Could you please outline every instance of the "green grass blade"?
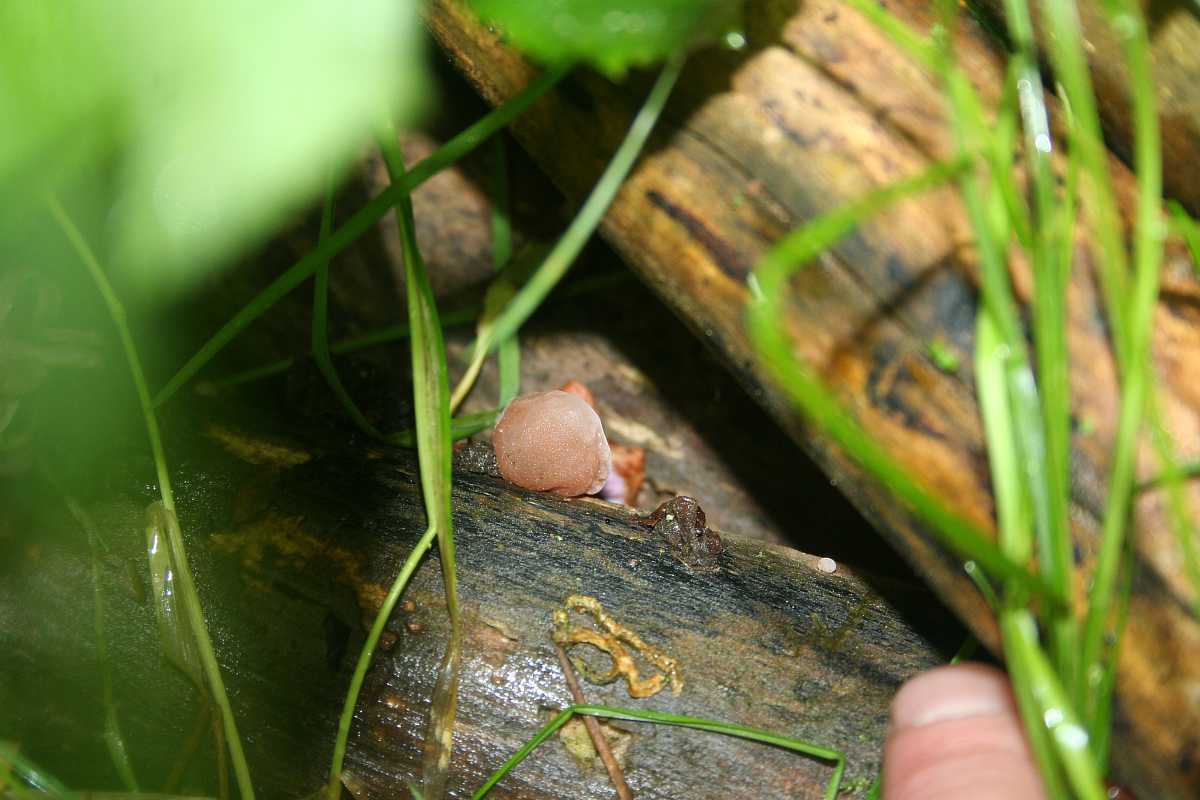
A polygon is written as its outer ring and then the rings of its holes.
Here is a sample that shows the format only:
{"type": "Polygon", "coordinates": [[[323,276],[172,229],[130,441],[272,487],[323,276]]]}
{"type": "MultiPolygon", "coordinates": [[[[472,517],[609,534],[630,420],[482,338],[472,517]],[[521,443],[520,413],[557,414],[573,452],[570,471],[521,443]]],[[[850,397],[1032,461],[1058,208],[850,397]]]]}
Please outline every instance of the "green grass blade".
{"type": "MultiPolygon", "coordinates": [[[[65,785],[54,776],[41,768],[19,752],[15,744],[0,740],[0,768],[9,776],[15,775],[36,792],[38,797],[44,796],[64,800],[73,800],[77,796],[67,789],[65,785]]],[[[0,788],[18,787],[20,784],[13,783],[6,787],[0,782],[0,788]]]]}
{"type": "MultiPolygon", "coordinates": [[[[513,269],[511,268],[491,282],[486,292],[482,311],[477,321],[475,338],[470,348],[471,358],[465,371],[450,397],[450,413],[454,414],[471,390],[488,355],[487,344],[493,326],[497,317],[516,294],[517,288],[513,281],[513,269]]],[[[515,339],[515,334],[506,341],[515,339]]]]}
{"type": "MultiPolygon", "coordinates": [[[[469,437],[494,425],[502,409],[493,409],[488,411],[461,415],[451,420],[450,435],[452,441],[458,441],[469,437]]],[[[416,447],[418,439],[415,430],[409,429],[387,435],[387,442],[401,447],[411,448],[416,447]]]]}
{"type": "Polygon", "coordinates": [[[1172,229],[1183,238],[1191,256],[1193,264],[1193,269],[1200,277],[1200,223],[1191,217],[1183,206],[1177,201],[1171,200],[1168,205],[1172,229]]]}
{"type": "Polygon", "coordinates": [[[431,526],[423,534],[402,566],[375,618],[356,663],[343,705],[336,734],[326,795],[329,800],[338,800],[341,796],[341,776],[350,728],[361,687],[379,641],[395,606],[424,555],[430,548],[436,535],[436,529],[431,526]]]}
{"type": "MultiPolygon", "coordinates": [[[[1056,435],[1069,436],[1069,409],[1058,405],[1048,417],[1034,378],[1007,269],[1007,231],[1015,225],[1008,213],[1013,204],[1002,200],[1003,186],[1012,180],[1011,143],[1003,150],[997,148],[978,96],[964,71],[955,62],[949,33],[937,39],[955,135],[961,154],[979,151],[988,156],[990,170],[964,173],[959,187],[970,218],[981,263],[984,308],[995,324],[994,331],[1007,352],[1003,374],[1020,492],[1028,499],[1038,546],[1037,568],[1058,598],[1070,598],[1073,559],[1066,514],[1068,501],[1067,438],[1055,443],[1064,449],[1057,462],[1047,456],[1046,423],[1053,425],[1056,435]]],[[[1051,350],[1048,357],[1062,360],[1041,365],[1057,377],[1056,369],[1065,376],[1065,329],[1057,330],[1054,324],[1065,325],[1065,317],[1053,315],[1065,302],[1065,278],[1058,275],[1058,249],[1052,236],[1055,230],[1053,184],[1047,157],[1051,144],[1040,82],[1032,55],[1032,36],[1022,2],[1005,2],[1021,51],[1015,58],[1018,91],[1038,217],[1033,253],[1041,315],[1038,341],[1051,350]],[[1062,344],[1061,352],[1052,350],[1056,341],[1062,344]]],[[[1069,605],[1065,603],[1043,609],[1052,640],[1056,662],[1070,678],[1076,653],[1076,624],[1069,605]]],[[[958,16],[958,4],[941,3],[944,30],[952,31],[958,16]]],[[[1056,400],[1061,400],[1066,387],[1056,386],[1056,400]]]]}
{"type": "Polygon", "coordinates": [[[548,71],[511,99],[456,136],[421,162],[400,183],[395,183],[367,203],[317,248],[288,269],[237,313],[192,356],[155,396],[153,405],[157,407],[167,401],[205,365],[257,318],[316,271],[317,267],[343,251],[381,219],[394,205],[427,179],[465,155],[510,122],[562,78],[569,69],[564,67],[548,71]]]}
{"type": "MultiPolygon", "coordinates": [[[[312,356],[320,372],[347,415],[360,431],[374,438],[380,438],[380,432],[369,422],[355,403],[343,385],[332,361],[328,340],[329,260],[318,263],[314,276],[313,306],[310,344],[312,356]]],[[[329,237],[333,221],[334,187],[331,179],[327,186],[322,212],[318,241],[318,249],[329,237]]]]}
{"type": "Polygon", "coordinates": [[[1033,718],[1048,734],[1056,758],[1075,797],[1081,800],[1105,800],[1107,793],[1091,749],[1092,740],[1081,723],[1048,659],[1038,646],[1036,622],[1030,612],[1011,608],[1000,615],[1000,621],[1006,660],[1019,665],[1022,671],[1021,683],[1028,686],[1028,701],[1033,703],[1037,713],[1033,718]]]}
{"type": "Polygon", "coordinates": [[[163,509],[169,522],[166,528],[166,538],[174,556],[180,597],[195,639],[196,651],[210,692],[221,713],[227,744],[241,795],[246,800],[253,800],[254,792],[236,723],[202,613],[200,601],[190,569],[183,540],[175,515],[175,504],[157,420],[137,351],[127,324],[125,311],[89,245],[57,200],[52,197],[47,201],[51,213],[76,251],[96,285],[118,332],[140,404],[155,465],[163,509]]]}
{"type": "MultiPolygon", "coordinates": [[[[1133,579],[1136,567],[1132,537],[1126,537],[1126,550],[1123,560],[1113,615],[1114,619],[1114,641],[1119,642],[1123,636],[1128,617],[1132,592],[1133,579]]],[[[1110,751],[1112,703],[1104,702],[1098,705],[1097,714],[1092,726],[1095,732],[1095,737],[1093,749],[1097,760],[1098,770],[1101,774],[1107,774],[1110,751]]],[[[1115,652],[1105,665],[1104,673],[1098,693],[1101,697],[1111,697],[1115,685],[1118,663],[1115,652]]]]}
{"type": "MultiPolygon", "coordinates": [[[[1193,508],[1185,488],[1184,479],[1190,475],[1195,475],[1197,464],[1180,464],[1172,437],[1166,430],[1156,384],[1151,376],[1151,384],[1148,390],[1148,412],[1152,442],[1162,471],[1159,478],[1148,483],[1165,487],[1167,496],[1167,507],[1172,530],[1182,557],[1184,570],[1192,584],[1196,597],[1193,604],[1193,615],[1200,620],[1200,552],[1193,508]]],[[[1135,487],[1135,494],[1145,488],[1144,484],[1135,487]]]]}
{"type": "MultiPolygon", "coordinates": [[[[409,326],[405,323],[400,323],[334,342],[330,347],[331,354],[340,355],[371,347],[407,339],[409,335],[409,326]]],[[[291,368],[303,355],[278,360],[203,383],[207,391],[219,390],[281,374],[291,368]]],[[[596,291],[606,291],[631,279],[629,272],[621,271],[580,280],[560,286],[548,299],[550,303],[574,298],[596,291]]],[[[468,306],[443,313],[441,319],[445,330],[475,321],[483,306],[468,306]]]]}
{"type": "MultiPolygon", "coordinates": [[[[422,793],[427,800],[439,800],[444,794],[452,748],[462,647],[462,631],[457,586],[455,548],[451,515],[452,448],[448,377],[443,337],[435,300],[417,243],[411,201],[406,194],[396,205],[405,266],[406,290],[411,339],[414,411],[420,476],[427,517],[437,536],[450,632],[433,695],[425,745],[422,793]]],[[[405,174],[403,162],[394,148],[385,147],[383,153],[393,184],[402,181],[405,174]]]]}
{"type": "MultiPolygon", "coordinates": [[[[1018,712],[1032,753],[1048,798],[1068,798],[1072,796],[1067,789],[1066,778],[1057,748],[1045,723],[1043,704],[1037,699],[1044,695],[1037,681],[1035,668],[1030,665],[1030,657],[1036,657],[1048,661],[1037,642],[1012,642],[1004,640],[1004,655],[1010,683],[1016,700],[1018,712]]],[[[1006,624],[1017,624],[1015,619],[1029,613],[1023,609],[1019,598],[1010,598],[998,615],[1003,632],[1006,624]]]]}
{"type": "Polygon", "coordinates": [[[993,168],[992,173],[994,188],[1001,196],[1010,226],[1019,244],[1027,250],[1033,250],[1035,235],[1028,205],[1011,169],[998,169],[1002,165],[1010,164],[1016,148],[1016,139],[1018,110],[1024,118],[1024,97],[1027,93],[1025,87],[1028,77],[1022,69],[1022,64],[1016,59],[1011,59],[1006,69],[1004,89],[997,108],[996,117],[989,137],[989,162],[993,168]]]}
{"type": "Polygon", "coordinates": [[[978,528],[947,509],[926,490],[847,413],[809,368],[796,357],[783,325],[788,284],[793,274],[869,217],[890,204],[943,183],[958,175],[967,166],[963,160],[936,164],[917,176],[876,190],[863,197],[808,222],[776,244],[754,269],[762,297],[748,307],[749,336],[763,365],[801,410],[840,446],[923,518],[945,545],[964,558],[971,559],[998,578],[1012,579],[1032,592],[1056,602],[1063,602],[1044,582],[1005,556],[978,528]]]}
{"type": "MultiPolygon", "coordinates": [[[[1026,563],[1032,557],[1034,541],[1028,505],[1021,474],[1020,459],[1009,401],[1005,360],[1007,349],[1001,340],[997,327],[988,309],[981,307],[977,319],[976,352],[975,358],[977,389],[984,426],[997,513],[1000,545],[1006,555],[1018,563],[1026,563]]],[[[1050,797],[1066,797],[1054,747],[1039,715],[1031,673],[1026,661],[1026,651],[1016,646],[1004,651],[1011,680],[1031,748],[1050,797]]],[[[1001,617],[1015,612],[1024,614],[1025,592],[1017,588],[1009,588],[998,612],[1001,617]]]]}
{"type": "MultiPolygon", "coordinates": [[[[1050,156],[1054,146],[1042,86],[1031,14],[1026,0],[1005,0],[1005,15],[1016,50],[1012,60],[1018,74],[1018,92],[1023,122],[1025,160],[1032,184],[1037,227],[1029,250],[1033,264],[1035,294],[1032,313],[1045,467],[1042,472],[1045,508],[1039,531],[1039,568],[1064,596],[1070,594],[1073,559],[1069,521],[1070,487],[1070,403],[1066,330],[1066,294],[1070,268],[1070,250],[1074,233],[1073,196],[1058,202],[1050,156]],[[1061,256],[1065,245],[1069,257],[1065,261],[1061,256]]],[[[1055,615],[1048,621],[1057,669],[1069,681],[1073,681],[1077,632],[1074,619],[1068,614],[1055,615]]],[[[1011,179],[1012,170],[1003,173],[1011,179]]]]}
{"type": "MultiPolygon", "coordinates": [[[[1088,680],[1104,667],[1105,642],[1130,513],[1138,434],[1146,404],[1152,366],[1149,349],[1160,275],[1163,229],[1161,218],[1161,159],[1155,85],[1153,79],[1148,35],[1139,6],[1125,1],[1108,3],[1110,20],[1123,31],[1122,42],[1129,74],[1133,109],[1135,162],[1138,190],[1134,246],[1135,271],[1122,366],[1121,403],[1099,553],[1092,584],[1082,646],[1081,678],[1088,680]]],[[[1087,706],[1089,723],[1110,717],[1111,693],[1097,685],[1087,706]]],[[[1108,658],[1116,658],[1119,641],[1109,651],[1108,658]]]]}
{"type": "MultiPolygon", "coordinates": [[[[467,368],[451,396],[450,409],[453,415],[471,389],[489,353],[492,331],[499,316],[503,313],[522,286],[545,260],[550,249],[540,243],[535,243],[525,248],[515,259],[509,262],[498,276],[487,287],[482,310],[477,321],[475,338],[469,349],[472,355],[467,368]]],[[[515,331],[505,342],[512,340],[518,335],[515,331]]],[[[510,375],[507,379],[511,385],[513,381],[510,375]]],[[[519,360],[519,349],[515,355],[519,360]]],[[[501,341],[499,348],[505,346],[501,341]]],[[[501,407],[507,406],[507,401],[501,407]]]]}
{"type": "MultiPolygon", "coordinates": [[[[359,655],[343,707],[335,742],[327,790],[330,800],[340,797],[342,768],[354,708],[378,640],[398,600],[425,552],[437,538],[442,557],[443,577],[451,623],[451,637],[443,663],[433,704],[437,708],[431,721],[436,746],[434,758],[448,763],[457,683],[457,663],[461,649],[461,629],[458,610],[450,506],[452,425],[449,414],[449,393],[443,341],[436,306],[415,239],[411,204],[405,195],[396,208],[404,254],[409,322],[411,334],[416,428],[415,436],[422,488],[429,525],[393,583],[359,655]]],[[[395,147],[384,146],[383,153],[393,182],[404,180],[404,166],[395,147]]],[[[445,780],[444,769],[441,776],[433,775],[434,792],[427,781],[423,793],[430,797],[440,796],[436,784],[445,780]]],[[[383,141],[395,141],[393,134],[383,141]]]]}
{"type": "Polygon", "coordinates": [[[1165,468],[1157,475],[1138,484],[1136,488],[1136,492],[1148,491],[1166,486],[1172,479],[1194,479],[1200,476],[1200,461],[1187,461],[1178,463],[1171,467],[1165,468]]]}
{"type": "MultiPolygon", "coordinates": [[[[399,323],[331,343],[328,350],[331,355],[341,355],[384,344],[405,340],[410,336],[408,323],[399,323]]],[[[220,390],[274,376],[286,372],[302,358],[312,356],[311,350],[307,355],[280,359],[203,383],[207,391],[220,390]]],[[[445,329],[466,324],[474,320],[481,310],[481,306],[470,306],[446,312],[441,318],[445,329]]]]}
{"type": "Polygon", "coordinates": [[[968,632],[964,638],[963,642],[948,663],[954,665],[970,660],[978,650],[979,646],[979,642],[974,635],[968,632]]]}
{"type": "Polygon", "coordinates": [[[989,310],[985,306],[977,313],[975,367],[977,393],[983,422],[995,502],[1000,549],[1014,563],[1026,565],[1033,556],[1033,539],[1028,506],[1022,483],[1020,461],[1010,407],[1007,385],[1007,349],[1002,342],[997,326],[989,310]]]}
{"type": "Polygon", "coordinates": [[[992,612],[998,614],[1001,609],[1000,599],[991,582],[981,567],[973,560],[968,560],[963,565],[963,570],[976,586],[978,590],[992,612]]]}
{"type": "MultiPolygon", "coordinates": [[[[504,137],[498,137],[494,140],[495,161],[491,186],[492,215],[491,220],[493,259],[494,269],[498,272],[504,270],[509,264],[512,254],[512,236],[511,232],[509,174],[506,143],[504,137]]],[[[499,394],[498,406],[503,409],[520,393],[520,349],[519,334],[515,333],[498,344],[497,354],[499,394]]]]}
{"type": "Polygon", "coordinates": [[[192,617],[188,612],[186,595],[179,586],[177,556],[173,549],[169,528],[173,521],[162,502],[155,502],[147,509],[145,522],[146,544],[154,610],[158,625],[160,643],[165,657],[200,689],[204,686],[204,678],[196,643],[197,638],[192,626],[192,617]]]}
{"type": "MultiPolygon", "coordinates": [[[[1108,164],[1109,154],[1104,142],[1075,3],[1058,0],[1040,0],[1040,18],[1046,29],[1050,59],[1057,80],[1062,84],[1072,119],[1070,147],[1079,154],[1081,187],[1085,210],[1095,242],[1094,252],[1098,260],[1100,280],[1113,341],[1119,362],[1124,362],[1129,328],[1124,309],[1127,303],[1129,275],[1122,233],[1124,228],[1117,207],[1108,164]]],[[[1136,98],[1139,87],[1130,85],[1136,98]]],[[[1160,193],[1153,195],[1157,204],[1160,193]]]]}
{"type": "Polygon", "coordinates": [[[853,7],[919,63],[928,69],[933,70],[936,64],[936,49],[929,39],[916,33],[890,13],[887,8],[876,0],[848,0],[848,4],[853,7]]]}
{"type": "Polygon", "coordinates": [[[473,795],[473,800],[481,800],[502,778],[522,761],[540,744],[552,735],[577,714],[610,719],[668,725],[700,730],[773,745],[834,764],[834,771],[827,786],[825,800],[835,800],[839,792],[841,779],[845,766],[845,755],[839,751],[811,744],[805,741],[755,728],[712,720],[678,715],[658,711],[591,705],[571,705],[558,714],[499,768],[473,795]]]}
{"type": "Polygon", "coordinates": [[[624,179],[631,169],[649,136],[683,67],[686,55],[679,53],[668,59],[619,148],[613,156],[593,190],[563,235],[540,266],[494,321],[483,347],[485,352],[491,352],[497,344],[512,336],[536,309],[566,272],[599,224],[624,179]]]}
{"type": "MultiPolygon", "coordinates": [[[[127,790],[134,793],[140,790],[121,728],[114,697],[112,664],[109,653],[106,620],[106,605],[102,589],[101,570],[101,550],[103,543],[99,532],[87,511],[63,488],[43,464],[42,471],[47,480],[61,496],[69,512],[87,536],[91,562],[94,605],[94,628],[96,640],[97,660],[101,678],[101,702],[104,709],[104,741],[115,770],[127,790]]],[[[3,787],[0,782],[0,795],[3,787]]]]}

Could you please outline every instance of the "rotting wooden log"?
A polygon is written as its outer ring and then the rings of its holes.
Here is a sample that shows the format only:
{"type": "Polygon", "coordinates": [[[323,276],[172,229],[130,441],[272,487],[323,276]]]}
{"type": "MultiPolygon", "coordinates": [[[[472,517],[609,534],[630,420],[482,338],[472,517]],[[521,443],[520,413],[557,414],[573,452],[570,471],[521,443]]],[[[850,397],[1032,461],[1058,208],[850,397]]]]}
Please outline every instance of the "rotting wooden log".
{"type": "MultiPolygon", "coordinates": [[[[727,364],[976,631],[995,644],[992,617],[953,559],[936,546],[918,522],[828,442],[806,427],[756,364],[743,327],[749,269],[781,234],[805,219],[910,174],[948,152],[938,85],[850,8],[836,2],[766,3],[747,13],[749,49],[740,55],[707,51],[693,58],[656,139],[610,210],[601,229],[608,240],[694,331],[724,356],[727,364]]],[[[949,188],[908,201],[870,222],[795,280],[788,324],[800,353],[819,370],[868,431],[959,514],[991,527],[991,494],[969,360],[953,373],[943,372],[927,354],[936,339],[966,358],[973,350],[976,267],[960,203],[949,188]]],[[[1160,494],[1146,493],[1136,503],[1138,573],[1118,678],[1116,769],[1123,781],[1154,797],[1193,797],[1200,788],[1200,736],[1179,733],[1200,730],[1200,626],[1190,613],[1195,594],[1185,575],[1160,494]]],[[[1073,437],[1073,523],[1082,576],[1094,559],[1118,404],[1115,365],[1107,343],[1086,240],[1080,242],[1069,294],[1070,380],[1078,429],[1073,437]]],[[[582,198],[623,133],[641,95],[636,81],[622,89],[586,74],[572,79],[517,121],[512,131],[568,197],[582,198]]],[[[1167,426],[1184,458],[1200,454],[1200,398],[1191,379],[1200,358],[1199,286],[1180,250],[1169,249],[1153,341],[1167,426]]],[[[457,2],[439,0],[428,9],[428,27],[463,73],[492,104],[504,101],[526,83],[533,69],[457,2]]],[[[995,96],[1001,85],[1002,61],[981,32],[964,25],[958,46],[975,82],[995,96]]],[[[899,2],[888,8],[913,20],[927,13],[920,2],[899,2]]],[[[1026,266],[1013,267],[1019,297],[1027,303],[1031,288],[1026,266]]],[[[1132,178],[1114,161],[1118,193],[1128,198],[1132,178]]],[[[1138,460],[1143,478],[1155,471],[1148,447],[1138,460]]]]}
{"type": "MultiPolygon", "coordinates": [[[[617,620],[678,660],[684,690],[632,701],[620,685],[583,685],[589,701],[665,710],[762,727],[846,751],[848,784],[859,797],[876,772],[889,701],[901,680],[944,659],[957,642],[931,643],[913,628],[956,637],[956,624],[914,585],[816,569],[816,557],[723,533],[726,551],[706,570],[690,570],[628,508],[517,491],[496,478],[458,473],[455,480],[454,513],[466,636],[452,786],[455,797],[476,787],[570,699],[551,640],[552,613],[570,594],[594,595],[617,620]]],[[[181,519],[259,792],[264,797],[304,797],[322,785],[341,699],[362,639],[360,623],[372,619],[401,563],[425,527],[412,454],[326,441],[308,447],[211,426],[200,440],[172,443],[173,452],[188,452],[186,489],[179,492],[181,519]]],[[[31,476],[33,487],[9,481],[0,520],[1,697],[6,712],[3,735],[71,785],[84,788],[113,780],[105,762],[89,591],[78,590],[79,576],[89,574],[87,546],[75,519],[31,476]],[[19,614],[38,620],[36,625],[16,625],[19,614]]],[[[433,556],[420,568],[388,628],[366,681],[350,739],[346,785],[358,800],[407,796],[406,782],[419,774],[425,713],[447,631],[438,560],[433,556]]],[[[196,701],[185,678],[160,662],[153,610],[120,587],[110,562],[142,557],[138,530],[147,496],[116,492],[86,506],[109,546],[103,571],[121,724],[146,788],[158,788],[196,722],[196,701]]],[[[821,797],[830,766],[773,748],[691,731],[622,723],[606,726],[637,798],[821,797]]],[[[577,764],[556,737],[501,783],[492,796],[516,798],[602,798],[611,796],[604,773],[586,759],[577,764]]],[[[206,732],[182,786],[211,792],[212,744],[206,732]]]]}

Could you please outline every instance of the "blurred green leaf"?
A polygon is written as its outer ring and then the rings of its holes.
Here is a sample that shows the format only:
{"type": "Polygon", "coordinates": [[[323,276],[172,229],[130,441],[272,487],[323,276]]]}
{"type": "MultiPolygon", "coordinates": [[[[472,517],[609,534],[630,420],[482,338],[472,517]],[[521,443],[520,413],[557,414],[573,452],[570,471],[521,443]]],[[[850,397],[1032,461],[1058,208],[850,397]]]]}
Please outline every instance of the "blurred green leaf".
{"type": "Polygon", "coordinates": [[[318,192],[328,163],[348,164],[386,110],[393,115],[412,112],[424,84],[415,0],[363,0],[355,3],[216,0],[208,3],[63,0],[56,3],[0,3],[0,29],[5,32],[0,57],[0,196],[7,204],[28,205],[28,190],[58,186],[64,196],[81,191],[101,200],[110,263],[146,287],[179,286],[278,224],[318,192]]]}
{"type": "Polygon", "coordinates": [[[627,68],[656,63],[680,48],[733,29],[740,20],[741,0],[548,0],[542,3],[523,0],[471,0],[471,4],[484,19],[497,23],[514,44],[538,60],[552,64],[586,62],[611,75],[621,75],[627,68]]]}

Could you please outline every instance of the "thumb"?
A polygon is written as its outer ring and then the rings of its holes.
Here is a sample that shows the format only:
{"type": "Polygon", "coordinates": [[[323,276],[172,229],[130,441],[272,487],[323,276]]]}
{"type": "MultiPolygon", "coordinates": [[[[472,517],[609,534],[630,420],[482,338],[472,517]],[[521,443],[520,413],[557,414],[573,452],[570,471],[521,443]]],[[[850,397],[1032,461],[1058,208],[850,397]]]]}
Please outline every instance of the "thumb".
{"type": "Polygon", "coordinates": [[[1045,793],[1025,737],[1006,675],[996,669],[978,663],[935,668],[910,680],[899,690],[891,706],[891,724],[884,751],[883,798],[887,800],[1043,800],[1045,793]]]}

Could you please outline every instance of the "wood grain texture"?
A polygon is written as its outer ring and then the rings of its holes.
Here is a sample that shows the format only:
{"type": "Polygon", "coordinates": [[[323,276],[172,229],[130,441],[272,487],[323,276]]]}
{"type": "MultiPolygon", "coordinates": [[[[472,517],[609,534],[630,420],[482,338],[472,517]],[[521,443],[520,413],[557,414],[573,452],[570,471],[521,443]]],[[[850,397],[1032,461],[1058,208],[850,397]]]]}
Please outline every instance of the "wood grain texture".
{"type": "MultiPolygon", "coordinates": [[[[806,427],[757,367],[743,328],[747,273],[777,237],[797,223],[920,169],[949,150],[938,86],[854,12],[837,2],[764,3],[748,12],[749,49],[741,54],[706,52],[694,56],[654,143],[620,193],[602,226],[605,237],[750,389],[977,632],[995,643],[992,619],[956,563],[935,546],[920,524],[831,445],[806,427]]],[[[848,237],[795,281],[788,323],[798,350],[823,376],[867,429],[957,512],[989,527],[993,508],[971,371],[977,270],[962,209],[953,192],[945,189],[901,204],[848,237]],[[947,375],[928,358],[928,344],[936,338],[964,357],[964,368],[947,375]]],[[[1156,797],[1193,797],[1200,788],[1200,736],[1180,731],[1200,731],[1200,661],[1188,655],[1200,649],[1200,627],[1188,611],[1195,595],[1184,574],[1160,495],[1143,494],[1136,507],[1138,565],[1132,621],[1123,650],[1119,680],[1117,769],[1123,780],[1156,797]]],[[[1069,293],[1070,377],[1077,431],[1073,438],[1073,524],[1082,576],[1094,557],[1117,409],[1116,374],[1092,275],[1089,244],[1081,238],[1069,293]]],[[[645,89],[641,79],[620,87],[580,73],[518,120],[512,131],[568,197],[582,198],[614,149],[645,89]]],[[[1197,286],[1180,249],[1171,245],[1153,339],[1167,424],[1184,458],[1200,454],[1200,397],[1190,376],[1200,363],[1197,286]]],[[[490,102],[501,102],[526,82],[533,69],[454,1],[432,3],[427,24],[452,59],[490,102]]],[[[1003,63],[980,31],[964,28],[958,46],[985,98],[997,94],[1003,63]]],[[[1027,303],[1031,286],[1026,265],[1012,265],[1018,295],[1027,303]]],[[[919,25],[924,4],[892,3],[890,9],[919,25]]],[[[1129,173],[1113,160],[1118,192],[1127,199],[1133,187],[1129,173]]],[[[1153,475],[1154,463],[1147,447],[1138,460],[1141,476],[1153,475]]]]}

